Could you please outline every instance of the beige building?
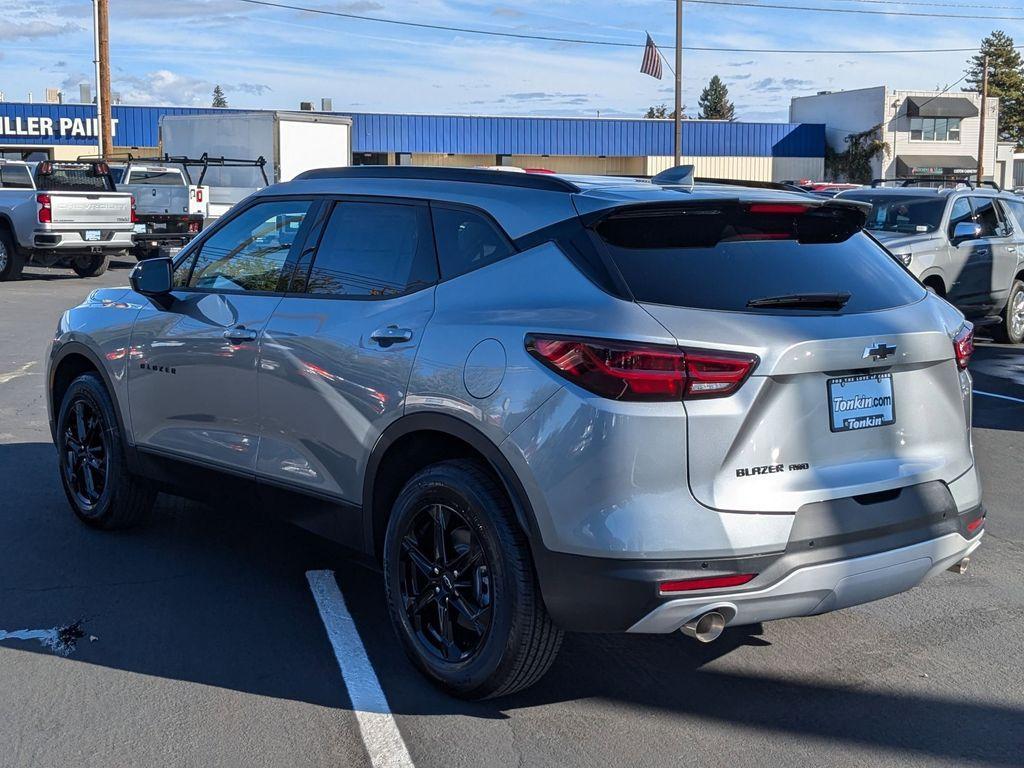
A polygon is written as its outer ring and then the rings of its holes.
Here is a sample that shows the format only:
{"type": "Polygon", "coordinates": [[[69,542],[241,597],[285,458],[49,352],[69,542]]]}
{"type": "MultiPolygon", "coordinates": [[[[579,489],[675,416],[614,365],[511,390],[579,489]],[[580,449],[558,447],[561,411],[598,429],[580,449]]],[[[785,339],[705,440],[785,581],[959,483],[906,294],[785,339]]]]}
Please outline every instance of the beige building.
{"type": "MultiPolygon", "coordinates": [[[[878,178],[928,178],[959,179],[976,176],[981,128],[981,96],[977,93],[896,90],[883,86],[844,91],[824,92],[811,96],[792,98],[790,106],[790,120],[796,122],[820,122],[826,125],[826,140],[832,149],[842,153],[847,147],[846,137],[879,126],[882,139],[888,144],[889,152],[873,160],[873,177],[878,178]]],[[[983,178],[1004,181],[1009,171],[1004,163],[997,163],[997,127],[999,111],[998,98],[988,98],[986,108],[984,141],[982,146],[983,178]]]]}

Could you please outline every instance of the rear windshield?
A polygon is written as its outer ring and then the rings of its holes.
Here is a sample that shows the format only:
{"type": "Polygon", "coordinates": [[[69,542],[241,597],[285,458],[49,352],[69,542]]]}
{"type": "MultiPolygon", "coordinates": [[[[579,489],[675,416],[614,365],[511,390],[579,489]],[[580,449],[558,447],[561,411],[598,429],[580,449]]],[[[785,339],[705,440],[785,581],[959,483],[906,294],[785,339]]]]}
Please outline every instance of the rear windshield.
{"type": "Polygon", "coordinates": [[[161,185],[175,185],[180,186],[184,184],[182,174],[175,170],[151,169],[146,170],[136,169],[132,169],[129,178],[130,184],[161,185]]]}
{"type": "Polygon", "coordinates": [[[48,174],[40,174],[37,166],[36,179],[36,188],[45,191],[114,191],[113,182],[109,174],[98,175],[92,165],[76,163],[64,165],[53,163],[48,174]]]}
{"type": "Polygon", "coordinates": [[[911,234],[933,232],[939,228],[947,200],[946,196],[932,195],[915,196],[900,194],[887,194],[883,192],[843,193],[842,198],[862,201],[870,203],[872,207],[865,228],[873,231],[911,234]]]}
{"type": "Polygon", "coordinates": [[[765,217],[747,216],[740,226],[728,227],[716,237],[712,215],[705,222],[697,211],[686,215],[637,215],[604,221],[596,228],[629,288],[637,301],[684,307],[732,311],[781,312],[822,311],[791,308],[750,308],[748,302],[772,297],[817,294],[849,294],[844,307],[826,312],[830,314],[865,312],[904,305],[922,298],[925,290],[885,250],[856,227],[850,230],[838,225],[834,238],[819,230],[806,235],[765,217]]]}

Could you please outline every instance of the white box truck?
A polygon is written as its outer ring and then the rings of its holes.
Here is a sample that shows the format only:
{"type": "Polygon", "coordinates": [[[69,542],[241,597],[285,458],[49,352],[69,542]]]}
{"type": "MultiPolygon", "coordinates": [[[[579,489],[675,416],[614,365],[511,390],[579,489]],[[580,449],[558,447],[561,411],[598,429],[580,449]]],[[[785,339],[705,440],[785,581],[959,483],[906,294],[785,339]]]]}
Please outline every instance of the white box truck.
{"type": "MultiPolygon", "coordinates": [[[[304,171],[317,168],[351,166],[351,134],[352,122],[350,118],[319,113],[278,111],[232,112],[197,115],[167,115],[160,119],[160,135],[163,152],[172,156],[221,158],[255,160],[262,157],[266,160],[265,172],[270,183],[287,181],[304,171]]],[[[265,185],[262,170],[257,166],[210,165],[203,183],[210,187],[208,221],[215,219],[239,201],[265,185]]]]}

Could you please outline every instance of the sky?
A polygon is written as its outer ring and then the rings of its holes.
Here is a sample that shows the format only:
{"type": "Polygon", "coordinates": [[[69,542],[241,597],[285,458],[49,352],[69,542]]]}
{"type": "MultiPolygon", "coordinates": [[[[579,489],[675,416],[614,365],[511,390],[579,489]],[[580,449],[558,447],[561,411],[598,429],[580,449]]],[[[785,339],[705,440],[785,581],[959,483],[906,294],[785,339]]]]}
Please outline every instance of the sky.
{"type": "MultiPolygon", "coordinates": [[[[112,87],[125,104],[209,106],[214,85],[220,83],[231,107],[297,109],[299,102],[332,98],[335,110],[497,115],[640,116],[651,104],[672,103],[672,76],[667,65],[661,82],[638,72],[643,49],[504,39],[454,32],[427,30],[248,4],[237,0],[110,0],[112,87]]],[[[886,12],[883,16],[684,3],[684,45],[708,47],[713,51],[683,52],[683,97],[686,115],[697,116],[699,93],[715,73],[726,83],[740,121],[786,121],[790,97],[818,92],[883,85],[901,89],[940,89],[961,78],[969,53],[825,55],[796,52],[802,49],[972,48],[997,27],[1024,43],[1024,5],[1013,11],[1008,0],[945,0],[933,3],[868,0],[740,0],[744,2],[886,12]],[[894,16],[896,12],[985,15],[983,20],[894,16]],[[725,52],[721,48],[773,48],[795,52],[773,54],[725,52]],[[1021,17],[994,21],[993,16],[1021,17]]],[[[451,0],[279,0],[293,5],[423,23],[643,44],[648,30],[672,62],[674,3],[669,0],[524,0],[493,3],[451,0]]],[[[46,87],[62,87],[69,102],[78,100],[78,83],[93,80],[92,7],[90,0],[0,0],[0,89],[9,101],[41,100],[46,87]]]]}

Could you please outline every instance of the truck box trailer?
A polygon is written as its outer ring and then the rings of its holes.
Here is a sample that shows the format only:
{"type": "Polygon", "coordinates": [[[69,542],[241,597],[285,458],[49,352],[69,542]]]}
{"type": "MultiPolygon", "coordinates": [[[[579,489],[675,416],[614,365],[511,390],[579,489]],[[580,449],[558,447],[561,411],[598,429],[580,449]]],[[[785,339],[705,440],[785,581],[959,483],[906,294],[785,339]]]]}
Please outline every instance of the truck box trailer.
{"type": "MultiPolygon", "coordinates": [[[[163,153],[174,156],[200,157],[249,159],[266,158],[266,176],[271,183],[287,181],[306,170],[351,165],[351,118],[307,112],[266,111],[262,112],[226,112],[222,114],[187,115],[164,115],[159,123],[163,153]]],[[[223,166],[209,168],[204,183],[210,187],[209,218],[215,219],[233,205],[264,185],[262,171],[256,167],[223,166]]]]}

